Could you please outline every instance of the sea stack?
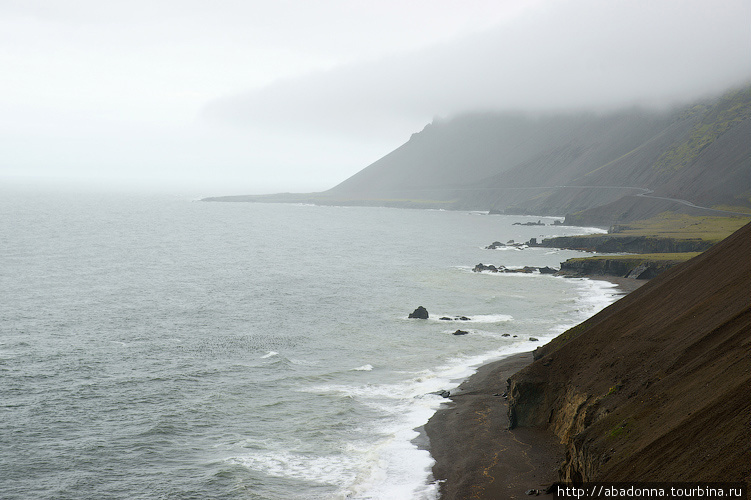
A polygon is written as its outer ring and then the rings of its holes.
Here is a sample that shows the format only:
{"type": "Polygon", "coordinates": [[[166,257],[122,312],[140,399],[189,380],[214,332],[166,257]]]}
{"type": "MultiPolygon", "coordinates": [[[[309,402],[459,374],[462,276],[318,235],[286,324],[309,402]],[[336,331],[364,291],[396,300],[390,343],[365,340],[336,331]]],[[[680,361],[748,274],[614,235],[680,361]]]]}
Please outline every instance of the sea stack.
{"type": "Polygon", "coordinates": [[[422,306],[419,306],[419,307],[409,314],[409,318],[424,319],[428,319],[429,315],[427,309],[422,306]]]}

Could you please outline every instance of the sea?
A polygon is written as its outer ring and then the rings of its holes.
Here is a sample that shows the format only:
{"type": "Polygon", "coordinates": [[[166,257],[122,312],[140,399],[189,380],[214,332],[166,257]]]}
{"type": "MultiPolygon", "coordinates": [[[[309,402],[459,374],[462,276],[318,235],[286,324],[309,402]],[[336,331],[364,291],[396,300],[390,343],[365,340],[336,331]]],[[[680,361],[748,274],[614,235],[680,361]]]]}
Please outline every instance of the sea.
{"type": "Polygon", "coordinates": [[[284,204],[202,202],[189,196],[84,192],[4,188],[0,194],[0,495],[4,499],[436,499],[430,454],[419,443],[419,429],[447,400],[437,393],[455,388],[482,364],[537,347],[618,299],[620,291],[608,282],[538,274],[474,273],[475,264],[551,267],[582,252],[539,248],[484,249],[493,242],[600,232],[596,229],[552,225],[559,219],[456,211],[284,204]],[[427,320],[407,318],[420,305],[430,312],[427,320]],[[544,226],[518,225],[539,220],[544,226]]]}

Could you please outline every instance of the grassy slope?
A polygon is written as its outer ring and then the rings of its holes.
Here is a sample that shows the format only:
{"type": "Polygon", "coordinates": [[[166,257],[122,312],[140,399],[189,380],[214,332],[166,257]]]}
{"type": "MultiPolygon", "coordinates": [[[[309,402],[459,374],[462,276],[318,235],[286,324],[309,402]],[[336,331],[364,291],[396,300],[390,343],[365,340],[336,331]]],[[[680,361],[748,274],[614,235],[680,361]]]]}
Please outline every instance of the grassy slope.
{"type": "Polygon", "coordinates": [[[696,160],[702,151],[719,138],[723,134],[742,121],[751,117],[751,86],[744,89],[730,92],[722,96],[714,106],[697,105],[685,112],[689,114],[696,114],[702,117],[700,122],[696,125],[687,139],[678,143],[663,153],[653,167],[656,171],[677,171],[689,166],[696,160]]]}
{"type": "Polygon", "coordinates": [[[645,220],[636,221],[613,228],[614,235],[631,236],[662,237],[669,237],[677,240],[696,239],[717,243],[739,229],[747,223],[749,219],[741,217],[692,216],[670,212],[666,212],[655,217],[645,220]]]}
{"type": "MultiPolygon", "coordinates": [[[[611,236],[615,238],[630,239],[636,237],[642,237],[660,239],[668,238],[677,241],[700,240],[715,244],[727,237],[745,225],[749,220],[744,217],[722,217],[692,216],[670,212],[666,212],[650,219],[637,221],[611,228],[611,236]]],[[[682,252],[678,253],[655,253],[612,256],[599,256],[569,259],[567,263],[579,263],[589,261],[601,261],[622,262],[624,268],[633,268],[644,263],[655,263],[662,269],[684,262],[698,255],[698,252],[682,252]]],[[[585,241],[601,236],[581,236],[576,238],[585,241]]]]}
{"type": "Polygon", "coordinates": [[[578,261],[619,260],[628,262],[632,262],[636,265],[645,262],[682,262],[690,259],[700,254],[702,252],[681,252],[679,253],[660,253],[638,254],[633,254],[613,256],[599,256],[576,258],[569,259],[569,261],[578,261]]]}

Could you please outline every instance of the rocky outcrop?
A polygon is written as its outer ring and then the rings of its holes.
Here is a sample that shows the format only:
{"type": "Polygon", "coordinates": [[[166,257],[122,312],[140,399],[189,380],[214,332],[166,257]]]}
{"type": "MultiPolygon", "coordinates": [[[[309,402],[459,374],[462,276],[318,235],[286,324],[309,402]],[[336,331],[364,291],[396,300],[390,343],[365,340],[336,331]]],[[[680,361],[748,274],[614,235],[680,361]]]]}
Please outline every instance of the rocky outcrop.
{"type": "Polygon", "coordinates": [[[466,316],[461,316],[449,317],[446,316],[439,318],[442,321],[469,321],[472,319],[466,316]]]}
{"type": "Polygon", "coordinates": [[[713,242],[700,239],[677,239],[660,237],[632,236],[613,234],[605,234],[601,235],[590,235],[547,238],[533,246],[549,248],[561,248],[602,253],[666,253],[699,252],[704,251],[711,247],[713,242]]]}
{"type": "Polygon", "coordinates": [[[524,243],[518,243],[513,240],[509,240],[506,244],[499,241],[496,241],[485,247],[485,249],[496,250],[494,249],[511,247],[519,249],[527,248],[528,244],[524,243]]]}
{"type": "Polygon", "coordinates": [[[500,268],[493,265],[485,265],[481,263],[479,263],[473,268],[473,272],[501,272],[506,269],[505,268],[504,266],[500,266],[500,268]]]}
{"type": "Polygon", "coordinates": [[[473,268],[473,272],[511,273],[523,273],[528,274],[536,272],[543,274],[553,274],[558,272],[558,271],[547,266],[542,268],[531,266],[525,266],[521,268],[508,268],[504,266],[486,265],[479,263],[473,268]]]}
{"type": "Polygon", "coordinates": [[[602,481],[751,481],[751,400],[747,394],[751,383],[751,306],[747,293],[751,285],[751,225],[746,226],[716,246],[659,276],[534,352],[536,361],[512,376],[508,384],[510,426],[543,427],[553,432],[566,447],[566,458],[560,470],[560,478],[567,482],[602,481]]]}
{"type": "Polygon", "coordinates": [[[622,258],[615,257],[611,258],[582,258],[570,259],[561,263],[560,275],[573,277],[594,276],[611,276],[641,279],[651,279],[682,262],[681,260],[663,260],[655,261],[646,259],[622,258]]]}
{"type": "Polygon", "coordinates": [[[652,279],[664,271],[677,264],[679,262],[651,262],[642,262],[629,271],[625,276],[626,278],[643,279],[652,279]]]}
{"type": "Polygon", "coordinates": [[[429,318],[429,314],[426,308],[422,306],[417,307],[412,313],[409,314],[409,318],[422,319],[427,319],[429,318]]]}
{"type": "Polygon", "coordinates": [[[547,225],[540,220],[536,221],[538,222],[528,222],[524,223],[518,222],[513,223],[512,225],[527,226],[543,226],[547,225]]]}

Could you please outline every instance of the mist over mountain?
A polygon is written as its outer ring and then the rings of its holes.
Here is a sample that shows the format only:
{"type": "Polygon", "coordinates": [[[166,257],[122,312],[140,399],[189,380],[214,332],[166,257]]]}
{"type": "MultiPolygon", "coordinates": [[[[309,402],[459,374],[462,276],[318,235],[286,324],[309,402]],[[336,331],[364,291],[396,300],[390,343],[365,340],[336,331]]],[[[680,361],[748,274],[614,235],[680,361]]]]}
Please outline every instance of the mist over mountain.
{"type": "Polygon", "coordinates": [[[748,205],[751,188],[751,145],[747,142],[751,129],[751,86],[708,102],[700,102],[672,111],[654,111],[637,108],[604,114],[580,113],[540,115],[502,114],[475,114],[429,125],[399,148],[327,192],[331,195],[368,199],[418,199],[448,201],[462,208],[489,209],[545,213],[580,210],[618,199],[626,194],[637,194],[632,188],[652,189],[658,197],[685,197],[700,203],[748,205]]]}
{"type": "Polygon", "coordinates": [[[634,109],[605,115],[587,114],[563,114],[534,116],[517,114],[498,114],[466,115],[444,123],[433,123],[412,137],[407,143],[332,189],[326,194],[365,198],[402,198],[449,201],[466,208],[502,209],[540,193],[540,188],[549,188],[569,183],[642,145],[671,125],[671,115],[634,109]]]}
{"type": "Polygon", "coordinates": [[[611,112],[503,113],[469,113],[447,120],[436,119],[411,137],[406,143],[326,192],[303,195],[248,196],[212,198],[224,201],[307,201],[312,203],[433,207],[550,215],[576,214],[581,222],[604,224],[648,216],[667,210],[690,212],[698,210],[690,205],[751,207],[751,85],[666,111],[636,107],[611,112]],[[606,206],[594,218],[589,209],[606,206]],[[688,204],[665,199],[688,200],[688,204]]]}

